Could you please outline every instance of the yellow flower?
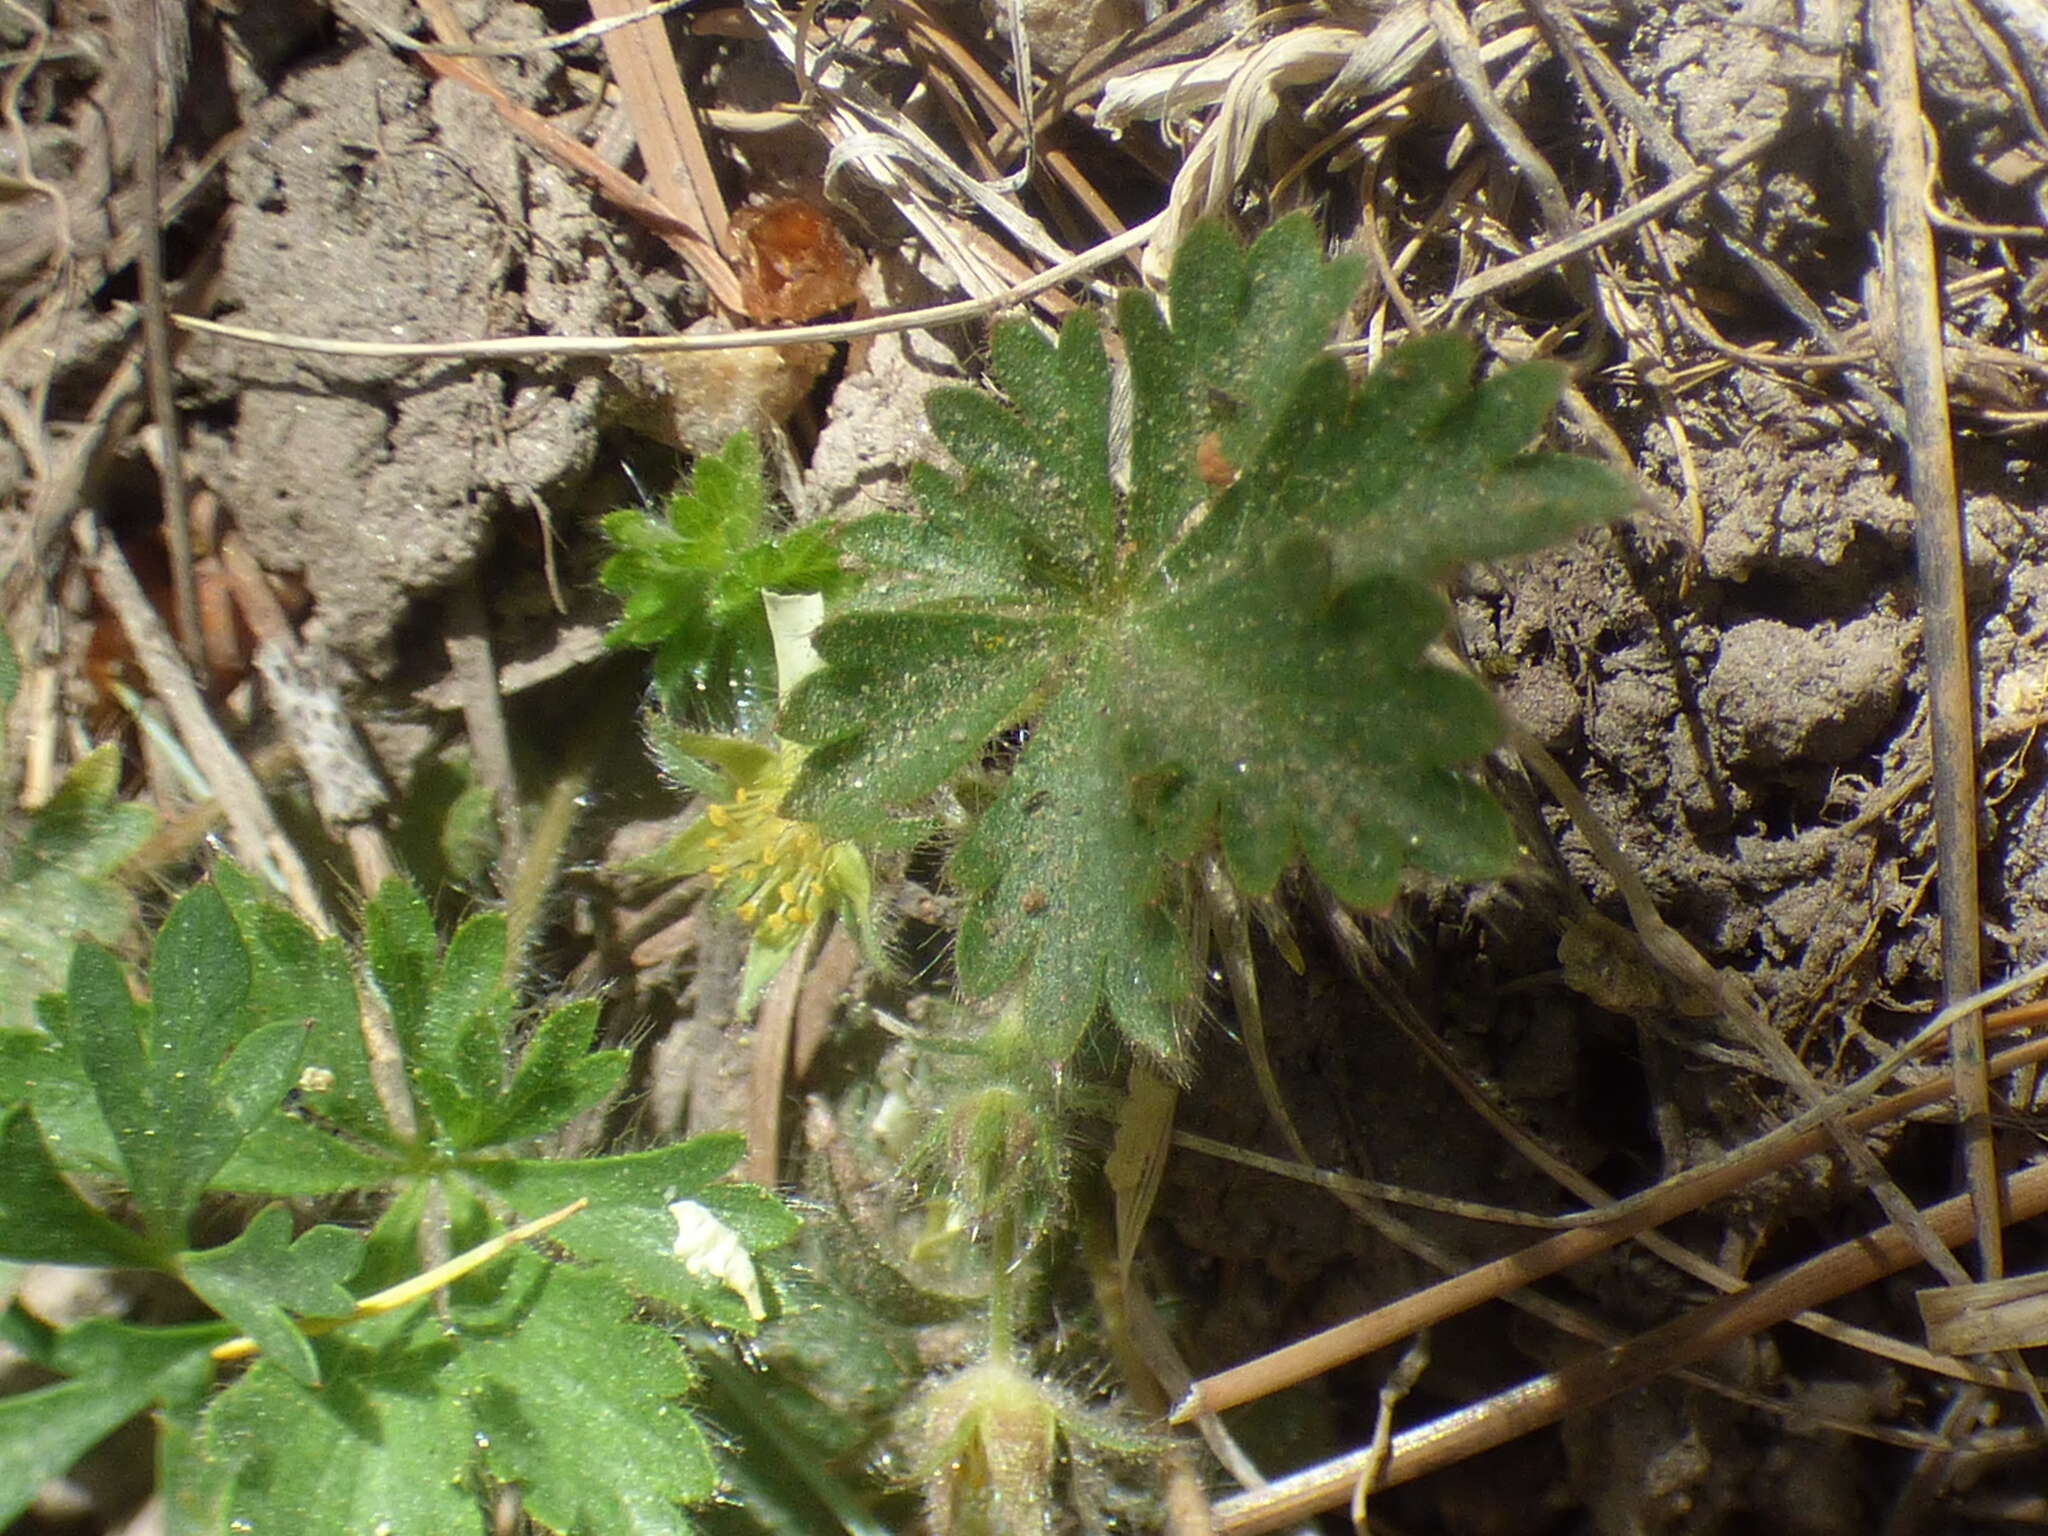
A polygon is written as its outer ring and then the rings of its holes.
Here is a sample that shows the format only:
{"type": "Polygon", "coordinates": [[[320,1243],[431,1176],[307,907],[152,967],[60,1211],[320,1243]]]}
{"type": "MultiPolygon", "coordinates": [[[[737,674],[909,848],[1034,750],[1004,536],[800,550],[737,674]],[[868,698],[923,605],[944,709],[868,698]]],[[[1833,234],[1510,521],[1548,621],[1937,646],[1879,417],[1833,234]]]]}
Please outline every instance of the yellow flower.
{"type": "Polygon", "coordinates": [[[641,865],[643,871],[675,878],[703,873],[714,882],[716,903],[754,931],[742,983],[739,1012],[749,1012],[774,976],[829,914],[848,924],[871,961],[877,957],[871,923],[872,881],[865,858],[852,843],[827,843],[813,823],[783,817],[780,806],[802,762],[804,748],[784,742],[767,745],[751,740],[670,731],[664,745],[671,760],[689,758],[713,771],[703,815],[641,865]]]}

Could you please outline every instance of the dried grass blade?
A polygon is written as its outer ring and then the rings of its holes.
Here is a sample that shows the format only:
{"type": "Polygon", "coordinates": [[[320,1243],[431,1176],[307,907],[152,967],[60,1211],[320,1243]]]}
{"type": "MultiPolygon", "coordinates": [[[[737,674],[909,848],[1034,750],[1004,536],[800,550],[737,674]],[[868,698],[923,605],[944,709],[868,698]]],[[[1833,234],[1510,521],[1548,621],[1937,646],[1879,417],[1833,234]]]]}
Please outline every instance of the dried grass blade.
{"type": "MultiPolygon", "coordinates": [[[[1384,1489],[1446,1468],[1688,1365],[1813,1306],[1873,1283],[1916,1262],[1919,1253],[1900,1228],[1887,1223],[1736,1295],[1719,1299],[1615,1348],[1598,1350],[1477,1404],[1396,1437],[1391,1459],[1376,1485],[1384,1489]]],[[[1222,1501],[1214,1509],[1221,1536],[1244,1536],[1280,1529],[1323,1510],[1339,1507],[1348,1499],[1370,1452],[1363,1450],[1222,1501]]],[[[2048,1211],[2048,1163],[2018,1173],[2011,1181],[2009,1220],[2024,1220],[2048,1211]]],[[[1972,1226],[1972,1203],[1966,1194],[1926,1209],[1920,1218],[1945,1244],[1965,1240],[1972,1226]]]]}
{"type": "MultiPolygon", "coordinates": [[[[657,196],[707,233],[720,256],[730,264],[738,253],[730,232],[728,215],[666,32],[659,19],[650,19],[606,33],[602,40],[619,85],[649,179],[657,196]]],[[[628,0],[591,0],[591,9],[600,20],[625,17],[640,9],[628,0]]]]}

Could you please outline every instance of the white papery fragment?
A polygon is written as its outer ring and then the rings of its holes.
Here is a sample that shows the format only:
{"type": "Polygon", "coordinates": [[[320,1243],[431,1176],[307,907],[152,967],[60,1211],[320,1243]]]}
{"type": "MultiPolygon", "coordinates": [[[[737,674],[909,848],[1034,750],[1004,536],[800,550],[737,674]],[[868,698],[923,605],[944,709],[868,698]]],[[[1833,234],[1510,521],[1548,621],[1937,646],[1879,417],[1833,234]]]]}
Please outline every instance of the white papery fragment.
{"type": "Polygon", "coordinates": [[[750,1255],[738,1235],[705,1207],[691,1200],[674,1201],[667,1207],[678,1225],[672,1251],[691,1275],[717,1281],[739,1295],[755,1322],[767,1317],[758,1277],[750,1255]]]}

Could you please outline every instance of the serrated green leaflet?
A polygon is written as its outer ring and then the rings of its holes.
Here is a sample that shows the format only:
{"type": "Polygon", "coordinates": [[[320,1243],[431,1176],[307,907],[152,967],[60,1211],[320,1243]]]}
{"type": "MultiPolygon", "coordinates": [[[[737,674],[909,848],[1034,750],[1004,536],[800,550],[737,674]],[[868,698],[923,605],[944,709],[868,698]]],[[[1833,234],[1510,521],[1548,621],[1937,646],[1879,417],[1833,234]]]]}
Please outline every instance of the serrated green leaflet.
{"type": "Polygon", "coordinates": [[[516,1001],[504,983],[507,926],[500,914],[484,913],[463,923],[441,955],[425,905],[408,885],[393,879],[365,910],[365,951],[409,1064],[412,1083],[450,1149],[471,1149],[543,1136],[604,1099],[624,1077],[630,1054],[620,1050],[588,1051],[597,1021],[597,1005],[587,1000],[555,1010],[537,1024],[508,1080],[505,1068],[516,1030],[516,1001]]]}
{"type": "Polygon", "coordinates": [[[744,1145],[741,1137],[716,1133],[653,1151],[567,1162],[516,1159],[472,1161],[463,1165],[463,1177],[501,1197],[523,1219],[532,1219],[580,1197],[590,1199],[591,1206],[551,1234],[571,1254],[601,1266],[636,1293],[675,1305],[719,1326],[750,1335],[758,1328],[742,1300],[717,1279],[691,1273],[674,1254],[678,1226],[668,1207],[678,1200],[696,1200],[733,1231],[750,1252],[778,1246],[794,1236],[798,1221],[780,1202],[754,1186],[710,1184],[734,1164],[744,1145]]]}
{"type": "Polygon", "coordinates": [[[95,945],[79,945],[71,962],[68,1008],[75,1046],[114,1139],[136,1206],[151,1237],[183,1247],[185,1218],[207,1184],[255,1126],[271,1114],[297,1077],[306,1029],[298,1022],[264,1024],[248,1003],[251,967],[225,901],[207,884],[178,899],[158,934],[150,963],[151,1000],[135,1004],[118,961],[95,945]]]}
{"type": "Polygon", "coordinates": [[[143,1330],[104,1324],[87,1324],[58,1339],[53,1365],[71,1373],[74,1379],[0,1399],[0,1527],[6,1527],[30,1505],[42,1484],[58,1476],[120,1425],[158,1401],[187,1398],[211,1376],[206,1352],[212,1338],[185,1330],[143,1330]],[[92,1349],[85,1358],[65,1358],[65,1345],[78,1335],[90,1335],[107,1347],[92,1349]]]}
{"type": "Polygon", "coordinates": [[[316,1390],[295,1381],[276,1365],[260,1360],[212,1403],[204,1422],[202,1453],[208,1462],[228,1470],[222,1512],[228,1529],[312,1536],[449,1536],[486,1529],[475,1483],[474,1429],[457,1390],[456,1346],[440,1338],[430,1319],[379,1351],[366,1350],[336,1337],[318,1343],[324,1385],[316,1390]]]}
{"type": "Polygon", "coordinates": [[[159,1251],[141,1237],[107,1218],[86,1202],[63,1179],[26,1105],[0,1111],[0,1257],[26,1263],[121,1266],[151,1264],[159,1251]]]}
{"type": "Polygon", "coordinates": [[[348,951],[339,938],[320,938],[234,866],[223,862],[214,872],[214,885],[227,903],[243,942],[251,970],[251,1003],[268,1021],[297,1021],[306,1027],[304,1104],[308,1111],[359,1139],[388,1146],[394,1143],[373,1089],[361,1031],[359,999],[348,951]]]}
{"type": "Polygon", "coordinates": [[[552,1531],[628,1536],[681,1536],[693,1528],[680,1507],[710,1497],[716,1481],[708,1444],[680,1401],[694,1377],[675,1341],[659,1328],[631,1321],[633,1300],[621,1287],[589,1271],[559,1265],[549,1267],[514,1326],[493,1337],[474,1330],[465,1336],[458,1364],[483,1461],[497,1478],[520,1487],[527,1513],[552,1531]]]}
{"type": "Polygon", "coordinates": [[[431,914],[417,891],[402,878],[388,878],[365,907],[363,918],[363,952],[373,981],[389,1013],[391,1024],[403,1048],[416,1050],[426,1018],[440,949],[431,914]]]}
{"type": "Polygon", "coordinates": [[[68,998],[62,993],[45,993],[37,1002],[38,1032],[0,1030],[0,1103],[20,1102],[32,1105],[53,1159],[63,1170],[114,1181],[123,1177],[120,1158],[94,1089],[76,1050],[68,998]]]}
{"type": "Polygon", "coordinates": [[[541,1021],[526,1045],[509,1086],[485,1108],[474,1131],[476,1145],[510,1143],[547,1134],[608,1096],[625,1076],[631,1053],[621,1050],[590,1051],[599,1011],[596,1001],[584,1000],[554,1011],[541,1021]]]}
{"type": "Polygon", "coordinates": [[[304,1386],[319,1386],[320,1374],[310,1341],[292,1324],[292,1317],[331,1318],[348,1316],[356,1300],[342,1285],[362,1264],[364,1244],[361,1234],[328,1225],[314,1226],[294,1241],[290,1215],[282,1205],[267,1206],[234,1241],[217,1248],[180,1255],[178,1272],[201,1298],[255,1341],[262,1353],[304,1386]]]}
{"type": "Polygon", "coordinates": [[[846,543],[876,568],[869,584],[815,638],[826,665],[788,701],[782,733],[813,748],[787,806],[835,835],[862,835],[981,762],[993,736],[1029,726],[1015,769],[952,862],[951,877],[969,898],[959,933],[959,974],[970,995],[1004,995],[1046,1054],[1063,1057],[1101,1009],[1139,1046],[1170,1060],[1199,969],[1185,949],[1187,862],[1215,847],[1241,888],[1263,895],[1297,857],[1348,902],[1385,904],[1407,865],[1463,877],[1503,869],[1514,851],[1506,820],[1469,777],[1499,732],[1479,684],[1425,656],[1448,614],[1429,583],[1464,561],[1528,549],[1628,507],[1628,489],[1599,466],[1527,452],[1553,409],[1561,375],[1547,367],[1508,371],[1474,389],[1470,347],[1441,337],[1397,354],[1361,388],[1322,350],[1359,277],[1354,266],[1321,263],[1307,221],[1283,221],[1245,252],[1213,227],[1191,237],[1176,260],[1169,324],[1145,296],[1128,296],[1119,311],[1134,389],[1129,494],[1117,496],[1109,469],[1108,366],[1092,319],[1076,316],[1052,345],[1021,322],[997,331],[990,371],[1007,404],[968,391],[935,392],[931,424],[963,473],[914,477],[923,518],[881,517],[853,526],[846,543]]]}
{"type": "Polygon", "coordinates": [[[30,816],[25,830],[6,854],[6,879],[0,882],[0,1031],[29,1030],[37,994],[61,988],[71,947],[80,936],[111,944],[121,938],[133,920],[133,905],[125,890],[111,876],[148,839],[157,822],[146,807],[114,802],[120,774],[120,752],[111,745],[96,750],[73,767],[54,796],[30,816]]]}
{"type": "Polygon", "coordinates": [[[826,529],[813,525],[771,537],[759,456],[751,437],[742,432],[696,462],[691,485],[672,496],[664,520],[632,508],[613,512],[603,520],[604,531],[616,550],[600,571],[600,583],[623,599],[624,615],[607,637],[609,645],[653,648],[656,682],[669,703],[694,719],[729,725],[773,701],[773,652],[761,603],[762,592],[835,592],[847,586],[826,529]]]}

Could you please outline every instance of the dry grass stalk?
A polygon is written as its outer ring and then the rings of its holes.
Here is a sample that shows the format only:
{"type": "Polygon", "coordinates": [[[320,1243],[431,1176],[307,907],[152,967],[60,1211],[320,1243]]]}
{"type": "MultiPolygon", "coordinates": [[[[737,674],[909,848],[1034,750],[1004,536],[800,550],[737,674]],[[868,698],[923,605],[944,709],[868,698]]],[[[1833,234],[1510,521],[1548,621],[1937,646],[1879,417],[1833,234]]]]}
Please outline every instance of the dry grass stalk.
{"type": "MultiPolygon", "coordinates": [[[[1174,1424],[1242,1405],[1363,1356],[1443,1320],[1581,1262],[1621,1242],[1734,1193],[1780,1169],[1827,1150],[1827,1131],[1814,1127],[1793,1138],[1767,1139],[1728,1161],[1677,1176],[1610,1208],[1585,1213],[1578,1226],[1246,1363],[1195,1382],[1173,1412],[1174,1424]]],[[[1942,1101],[1947,1088],[1937,1080],[1864,1107],[1846,1119],[1851,1131],[1865,1132],[1942,1101]]],[[[2000,1054],[1994,1066],[2000,1076],[2048,1058],[2048,1040],[2041,1039],[2000,1054]]],[[[2039,1010],[2019,1010],[1993,1018],[2001,1023],[2033,1022],[2039,1010]]]]}
{"type": "MultiPolygon", "coordinates": [[[[1743,1292],[1707,1304],[1618,1347],[1595,1351],[1545,1375],[1395,1438],[1392,1456],[1377,1486],[1396,1486],[1450,1466],[1640,1386],[1842,1294],[1861,1288],[1917,1262],[1918,1251],[1896,1225],[1885,1225],[1827,1251],[1743,1292]]],[[[1344,1505],[1371,1453],[1367,1449],[1293,1475],[1260,1490],[1227,1498],[1215,1505],[1216,1529],[1225,1536],[1246,1536],[1284,1528],[1320,1511],[1344,1505]]],[[[2048,1163],[2018,1173],[2010,1180],[2008,1220],[2024,1220],[2048,1211],[2048,1163]]],[[[1972,1201],[1964,1194],[1920,1212],[1922,1222],[1945,1244],[1960,1242],[1972,1231],[1972,1201]]]]}

